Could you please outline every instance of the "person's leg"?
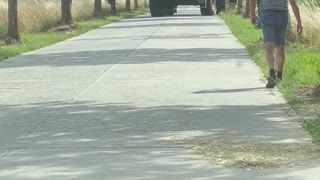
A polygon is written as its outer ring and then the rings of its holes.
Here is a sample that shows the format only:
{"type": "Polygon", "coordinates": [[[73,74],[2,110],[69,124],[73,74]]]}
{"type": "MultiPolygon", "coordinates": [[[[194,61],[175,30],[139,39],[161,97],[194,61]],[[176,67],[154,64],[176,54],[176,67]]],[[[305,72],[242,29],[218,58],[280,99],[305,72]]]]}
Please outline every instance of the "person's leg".
{"type": "Polygon", "coordinates": [[[285,50],[284,45],[280,45],[282,46],[276,46],[276,59],[275,63],[276,62],[277,78],[280,80],[282,80],[282,75],[285,59],[285,50]]]}
{"type": "Polygon", "coordinates": [[[276,60],[275,58],[277,69],[277,76],[278,80],[282,80],[282,76],[285,60],[285,44],[288,26],[288,13],[286,12],[279,12],[278,18],[281,20],[281,24],[276,25],[275,35],[276,41],[275,40],[276,50],[276,60]]]}
{"type": "Polygon", "coordinates": [[[275,47],[275,43],[271,42],[266,42],[265,45],[265,55],[267,64],[270,70],[271,69],[275,69],[275,58],[274,53],[275,47]]]}
{"type": "Polygon", "coordinates": [[[269,70],[269,76],[268,81],[266,85],[267,88],[273,88],[276,84],[275,65],[275,58],[274,54],[275,46],[275,26],[270,24],[266,24],[262,22],[261,25],[262,25],[262,29],[265,46],[265,56],[266,60],[269,70]]]}
{"type": "Polygon", "coordinates": [[[274,87],[276,84],[276,80],[275,63],[275,58],[274,53],[275,47],[275,43],[265,43],[265,53],[266,59],[269,69],[269,76],[268,81],[266,85],[266,88],[274,88],[274,87]]]}

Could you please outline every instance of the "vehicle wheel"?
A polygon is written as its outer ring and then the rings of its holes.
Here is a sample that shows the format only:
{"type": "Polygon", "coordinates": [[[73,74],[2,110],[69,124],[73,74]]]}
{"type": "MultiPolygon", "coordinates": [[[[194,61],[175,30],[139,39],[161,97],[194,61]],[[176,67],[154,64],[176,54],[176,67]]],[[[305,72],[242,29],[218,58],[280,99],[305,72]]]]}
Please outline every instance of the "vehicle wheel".
{"type": "Polygon", "coordinates": [[[149,2],[150,12],[152,17],[163,17],[165,14],[165,3],[164,5],[163,0],[150,0],[149,2]]]}
{"type": "Polygon", "coordinates": [[[169,16],[173,16],[175,12],[175,9],[173,7],[166,10],[166,15],[169,16]]]}
{"type": "Polygon", "coordinates": [[[225,10],[225,0],[216,0],[216,14],[218,14],[223,11],[225,10]]]}
{"type": "Polygon", "coordinates": [[[201,15],[207,16],[214,15],[214,5],[212,0],[206,0],[207,2],[207,6],[203,8],[201,8],[201,15]]]}

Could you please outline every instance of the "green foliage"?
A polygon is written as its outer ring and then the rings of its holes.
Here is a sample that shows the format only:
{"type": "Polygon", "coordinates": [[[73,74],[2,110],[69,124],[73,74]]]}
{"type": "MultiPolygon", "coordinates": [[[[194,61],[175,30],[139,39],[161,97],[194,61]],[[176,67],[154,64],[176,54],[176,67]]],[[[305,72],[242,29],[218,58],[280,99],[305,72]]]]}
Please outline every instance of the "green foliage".
{"type": "Polygon", "coordinates": [[[303,45],[299,45],[301,46],[293,47],[289,47],[287,50],[287,60],[285,68],[286,72],[285,78],[291,83],[295,82],[296,87],[297,86],[312,86],[316,85],[320,83],[320,55],[317,51],[316,49],[309,48],[303,45]]]}
{"type": "Polygon", "coordinates": [[[303,125],[306,130],[311,134],[313,138],[313,142],[316,144],[320,145],[320,119],[316,120],[305,121],[303,125]]]}

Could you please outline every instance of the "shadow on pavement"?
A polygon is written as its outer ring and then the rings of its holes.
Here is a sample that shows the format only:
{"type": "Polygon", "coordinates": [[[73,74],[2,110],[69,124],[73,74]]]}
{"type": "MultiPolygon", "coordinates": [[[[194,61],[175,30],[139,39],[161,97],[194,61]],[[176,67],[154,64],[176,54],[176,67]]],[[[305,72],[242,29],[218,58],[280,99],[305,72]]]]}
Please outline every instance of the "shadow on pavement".
{"type": "MultiPolygon", "coordinates": [[[[226,38],[227,35],[233,35],[230,33],[221,33],[217,34],[213,33],[209,33],[211,34],[187,35],[188,34],[175,35],[153,35],[150,37],[148,37],[149,40],[160,39],[165,39],[163,40],[170,39],[177,40],[186,39],[190,40],[195,39],[221,39],[226,38]]],[[[89,40],[100,41],[111,40],[128,39],[128,37],[124,36],[119,36],[115,37],[97,38],[86,38],[76,39],[72,41],[85,41],[89,40]]],[[[137,40],[142,39],[146,39],[146,36],[132,36],[134,37],[130,37],[130,39],[137,40]]]]}
{"type": "Polygon", "coordinates": [[[144,64],[169,61],[174,62],[205,62],[209,63],[222,62],[235,61],[240,65],[248,62],[247,60],[249,56],[247,52],[243,49],[196,48],[190,49],[165,49],[151,48],[149,49],[136,49],[133,53],[131,49],[110,50],[100,51],[81,51],[61,53],[39,54],[27,54],[22,56],[16,57],[14,61],[7,61],[1,62],[0,69],[24,67],[49,66],[55,67],[72,66],[89,66],[111,64],[119,63],[120,59],[122,64],[144,64]],[[125,57],[129,55],[130,53],[130,57],[125,57]]]}
{"type": "MultiPolygon", "coordinates": [[[[76,102],[62,105],[66,102],[12,105],[2,104],[0,108],[0,117],[3,129],[9,120],[15,123],[29,123],[24,120],[37,114],[47,114],[47,118],[39,119],[36,127],[29,129],[30,133],[22,137],[17,137],[17,141],[13,142],[14,149],[10,153],[2,155],[0,166],[0,179],[9,179],[101,179],[101,177],[108,177],[115,179],[186,179],[194,180],[203,179],[235,179],[239,176],[258,180],[271,179],[277,180],[298,179],[300,178],[282,174],[288,170],[278,172],[282,175],[273,172],[272,177],[266,173],[259,171],[247,171],[215,168],[201,161],[201,157],[194,156],[179,146],[167,144],[163,139],[170,136],[179,135],[211,134],[229,132],[242,132],[249,127],[253,134],[260,134],[255,137],[250,137],[250,133],[244,133],[250,138],[254,138],[263,141],[274,140],[285,141],[292,140],[285,135],[292,126],[285,122],[272,120],[280,110],[270,106],[179,106],[134,107],[128,104],[97,104],[93,102],[76,102]],[[12,114],[23,114],[25,119],[12,119],[12,114]]],[[[301,137],[293,137],[297,140],[301,137]]]]}
{"type": "MultiPolygon", "coordinates": [[[[189,136],[235,132],[239,133],[236,137],[231,134],[228,138],[241,138],[245,140],[268,141],[304,141],[304,136],[295,136],[297,127],[278,115],[284,115],[282,108],[274,105],[226,105],[222,106],[160,105],[144,107],[131,104],[125,104],[113,103],[105,104],[87,101],[77,101],[73,99],[68,102],[64,101],[10,105],[11,102],[0,104],[0,179],[108,179],[131,180],[154,179],[191,180],[234,179],[245,176],[246,179],[264,180],[268,179],[279,180],[295,180],[300,178],[279,171],[273,172],[272,177],[266,172],[248,171],[214,168],[204,162],[202,157],[196,156],[179,146],[169,144],[163,139],[175,135],[189,136]]],[[[143,35],[139,35],[125,38],[127,42],[122,44],[115,42],[125,39],[120,37],[116,38],[88,39],[87,47],[78,46],[73,52],[67,52],[69,47],[77,45],[83,39],[79,38],[65,42],[62,46],[17,57],[1,63],[0,70],[9,77],[24,79],[24,72],[33,72],[34,79],[40,75],[53,78],[61,72],[62,76],[73,76],[77,78],[85,76],[90,71],[97,71],[102,69],[88,68],[86,66],[94,66],[116,64],[141,64],[175,62],[198,62],[222,64],[228,63],[243,66],[250,63],[248,54],[243,47],[234,48],[230,47],[236,40],[229,40],[225,47],[208,47],[200,43],[209,40],[216,40],[227,41],[229,37],[224,36],[228,34],[211,34],[191,35],[199,39],[201,48],[193,48],[192,40],[190,35],[153,36],[144,38],[154,42],[155,46],[161,44],[163,48],[131,46],[131,41],[139,44],[136,39],[143,40],[143,35]],[[177,43],[185,45],[180,48],[173,47],[167,48],[167,43],[161,40],[166,38],[182,40],[177,43]],[[99,46],[94,46],[100,39],[102,46],[108,43],[115,43],[114,47],[109,44],[107,50],[97,50],[99,46]],[[21,68],[20,77],[11,76],[10,72],[14,73],[15,68],[21,68]],[[70,67],[84,66],[84,69],[70,69],[70,67]],[[121,47],[129,43],[130,47],[121,47]],[[189,44],[184,43],[188,40],[189,44]]],[[[212,89],[195,92],[191,96],[200,96],[205,93],[224,93],[241,92],[255,90],[260,88],[250,89],[232,89],[226,90],[212,89]]],[[[61,90],[70,83],[70,79],[66,79],[66,84],[61,84],[57,89],[55,83],[49,84],[52,92],[61,90]]],[[[195,24],[185,23],[175,24],[167,23],[163,26],[195,26],[195,24]]],[[[129,25],[122,28],[154,27],[154,25],[129,25]]],[[[220,26],[220,23],[198,23],[199,26],[220,26]]],[[[20,92],[26,92],[26,85],[22,83],[20,92]]],[[[104,29],[120,28],[117,23],[114,27],[109,26],[104,29]]],[[[65,93],[75,94],[69,89],[64,89],[65,93]]],[[[56,99],[64,99],[58,92],[56,99]]],[[[20,95],[9,89],[15,97],[20,95]]],[[[141,18],[137,21],[155,19],[141,18]]],[[[45,82],[39,88],[48,86],[45,82]]],[[[13,87],[17,86],[13,80],[13,87]]]]}
{"type": "MultiPolygon", "coordinates": [[[[178,23],[180,24],[174,23],[168,23],[158,24],[162,27],[180,27],[180,28],[185,26],[186,27],[195,26],[193,27],[205,26],[209,26],[213,28],[215,27],[213,26],[223,26],[225,25],[221,22],[222,23],[178,23]]],[[[142,28],[151,27],[155,27],[155,25],[153,24],[147,24],[135,25],[121,26],[116,23],[115,22],[114,26],[107,26],[100,28],[103,29],[111,29],[134,28],[142,28]]]]}
{"type": "MultiPolygon", "coordinates": [[[[173,16],[161,17],[152,17],[147,15],[145,16],[141,16],[124,20],[123,21],[115,22],[117,23],[121,23],[136,22],[140,22],[153,21],[151,22],[158,21],[172,21],[177,20],[181,21],[187,20],[185,21],[190,21],[190,19],[198,18],[202,15],[187,14],[183,15],[176,14],[178,15],[173,16]]],[[[208,19],[213,17],[202,17],[200,18],[205,19],[207,18],[208,19]]]]}
{"type": "Polygon", "coordinates": [[[224,89],[218,90],[220,89],[204,90],[195,92],[192,94],[201,94],[216,93],[230,93],[241,92],[252,91],[257,90],[261,90],[265,91],[266,88],[264,87],[259,87],[257,88],[249,88],[233,89],[224,89]]]}

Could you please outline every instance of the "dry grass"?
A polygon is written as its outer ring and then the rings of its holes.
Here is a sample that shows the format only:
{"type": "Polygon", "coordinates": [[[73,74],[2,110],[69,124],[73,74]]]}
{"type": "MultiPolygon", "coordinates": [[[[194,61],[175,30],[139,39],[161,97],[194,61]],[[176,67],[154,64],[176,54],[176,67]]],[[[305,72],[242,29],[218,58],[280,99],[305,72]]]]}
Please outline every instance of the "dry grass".
{"type": "Polygon", "coordinates": [[[320,46],[320,20],[319,22],[320,16],[320,7],[315,7],[312,9],[308,8],[304,6],[300,6],[300,9],[301,17],[304,29],[304,32],[302,36],[302,39],[295,33],[296,29],[296,20],[292,12],[292,10],[290,14],[291,23],[292,25],[290,30],[292,32],[290,37],[295,41],[299,40],[299,39],[312,46],[320,46]]]}
{"type": "Polygon", "coordinates": [[[319,147],[311,144],[286,144],[260,143],[244,142],[227,140],[222,133],[221,135],[198,136],[191,138],[186,138],[179,136],[174,136],[166,138],[166,141],[173,144],[177,144],[185,146],[185,148],[193,150],[196,153],[204,156],[213,164],[217,166],[228,167],[233,167],[250,170],[251,169],[269,169],[292,168],[297,166],[305,161],[319,159],[320,155],[319,147]]]}
{"type": "Polygon", "coordinates": [[[4,33],[5,35],[7,24],[7,4],[6,4],[0,0],[0,40],[2,35],[3,36],[4,33]]]}
{"type": "MultiPolygon", "coordinates": [[[[35,32],[47,30],[55,26],[59,23],[60,17],[60,0],[24,0],[18,2],[19,20],[19,32],[35,32]]],[[[74,0],[72,8],[72,15],[74,20],[84,20],[88,19],[92,17],[94,4],[94,0],[74,0]]],[[[7,26],[7,8],[8,0],[0,0],[0,38],[6,34],[7,26]]],[[[103,9],[107,14],[110,8],[106,0],[103,0],[103,9]]],[[[125,0],[118,0],[118,10],[124,9],[125,0]]],[[[139,4],[142,6],[145,0],[139,0],[139,4]]],[[[131,4],[133,8],[133,0],[131,4]]]]}

